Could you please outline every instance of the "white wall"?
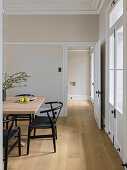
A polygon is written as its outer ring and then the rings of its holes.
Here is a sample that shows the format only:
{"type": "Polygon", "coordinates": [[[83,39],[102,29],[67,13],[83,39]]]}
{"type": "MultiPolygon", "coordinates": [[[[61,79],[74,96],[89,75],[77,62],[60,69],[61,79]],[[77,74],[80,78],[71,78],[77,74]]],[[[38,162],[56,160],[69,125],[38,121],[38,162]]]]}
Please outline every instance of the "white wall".
{"type": "Polygon", "coordinates": [[[83,52],[73,51],[69,51],[68,54],[68,92],[69,98],[70,100],[72,96],[72,100],[89,100],[90,98],[90,56],[89,52],[81,51],[83,52]],[[70,82],[74,82],[76,83],[75,86],[70,83],[70,82]]]}
{"type": "Polygon", "coordinates": [[[16,88],[8,90],[7,93],[8,96],[13,96],[17,94],[26,93],[30,93],[34,94],[38,96],[46,96],[46,101],[50,101],[57,100],[63,101],[63,72],[59,73],[58,71],[58,67],[62,67],[63,69],[62,46],[60,45],[4,45],[4,61],[3,59],[4,65],[4,72],[10,73],[10,74],[22,71],[25,71],[28,75],[32,76],[31,77],[27,83],[29,85],[26,87],[16,88]]]}

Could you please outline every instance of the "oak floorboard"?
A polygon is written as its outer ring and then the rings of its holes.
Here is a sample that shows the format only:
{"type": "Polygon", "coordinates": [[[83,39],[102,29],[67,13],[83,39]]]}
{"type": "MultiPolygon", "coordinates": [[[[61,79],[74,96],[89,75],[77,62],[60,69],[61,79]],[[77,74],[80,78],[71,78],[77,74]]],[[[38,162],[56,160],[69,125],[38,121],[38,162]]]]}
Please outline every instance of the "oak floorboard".
{"type": "MultiPolygon", "coordinates": [[[[71,101],[68,105],[68,117],[60,118],[57,123],[58,133],[58,138],[56,142],[57,152],[53,154],[53,143],[51,139],[32,139],[30,145],[30,152],[29,156],[26,156],[26,144],[22,149],[22,157],[17,157],[18,153],[17,146],[9,156],[8,163],[8,170],[125,170],[122,166],[122,162],[118,154],[112,144],[108,136],[104,130],[99,130],[93,116],[93,107],[91,103],[86,101],[71,101]]],[[[26,122],[22,122],[17,124],[21,127],[22,139],[27,144],[27,133],[28,127],[26,122]]],[[[48,134],[52,131],[48,130],[37,130],[37,134],[48,134]]]]}

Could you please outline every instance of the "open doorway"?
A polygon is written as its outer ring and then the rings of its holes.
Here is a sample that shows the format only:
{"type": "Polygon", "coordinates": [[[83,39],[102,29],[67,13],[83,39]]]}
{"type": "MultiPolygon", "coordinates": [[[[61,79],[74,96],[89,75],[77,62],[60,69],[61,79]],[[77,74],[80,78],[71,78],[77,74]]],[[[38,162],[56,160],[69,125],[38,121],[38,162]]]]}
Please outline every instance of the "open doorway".
{"type": "Polygon", "coordinates": [[[71,101],[86,101],[90,100],[90,48],[88,47],[69,47],[68,50],[68,100],[71,101]]]}
{"type": "MultiPolygon", "coordinates": [[[[64,100],[64,110],[67,116],[68,114],[68,101],[75,101],[73,100],[84,101],[88,100],[92,103],[94,110],[94,117],[98,126],[98,127],[100,130],[102,126],[101,123],[101,82],[101,54],[100,56],[101,48],[100,41],[96,43],[71,43],[65,44],[64,49],[65,58],[64,59],[64,100]],[[69,52],[78,53],[78,52],[82,52],[84,51],[88,52],[89,56],[89,61],[88,65],[89,71],[87,75],[90,78],[84,83],[87,83],[88,86],[87,86],[89,90],[88,93],[70,93],[72,92],[74,92],[74,89],[76,89],[77,84],[76,80],[69,80],[68,72],[69,68],[68,67],[70,66],[72,69],[73,64],[69,64],[69,56],[69,52]],[[93,49],[93,63],[91,66],[91,52],[93,49]],[[71,85],[72,87],[72,91],[70,92],[70,87],[71,85]],[[93,74],[92,76],[91,69],[92,69],[93,74]],[[93,80],[91,80],[91,77],[93,76],[93,80]],[[91,87],[93,87],[93,89],[91,92],[91,87]],[[91,98],[91,96],[93,93],[93,98],[91,98]]],[[[80,78],[82,74],[78,71],[80,70],[79,68],[77,72],[76,70],[75,72],[76,68],[73,68],[72,71],[73,71],[73,75],[77,75],[78,72],[80,78]]],[[[79,64],[77,65],[82,65],[82,62],[81,64],[76,61],[75,63],[79,64]]],[[[85,63],[84,66],[85,68],[85,63]]],[[[84,78],[83,76],[82,79],[84,78]]]]}
{"type": "MultiPolygon", "coordinates": [[[[95,102],[97,106],[98,99],[99,100],[101,100],[101,124],[100,128],[105,126],[105,42],[103,42],[100,46],[100,67],[99,71],[101,76],[100,78],[101,82],[100,89],[101,90],[97,89],[97,82],[96,78],[97,74],[96,70],[97,70],[99,66],[97,61],[96,60],[95,56],[97,56],[98,58],[99,53],[97,53],[98,47],[97,49],[94,45],[92,46],[69,46],[67,49],[67,53],[68,69],[67,67],[68,72],[67,73],[68,79],[67,84],[68,82],[68,92],[67,99],[68,97],[68,102],[79,101],[90,101],[92,104],[94,108],[95,106],[95,102]]],[[[95,108],[94,112],[94,114],[96,110],[95,108]]]]}

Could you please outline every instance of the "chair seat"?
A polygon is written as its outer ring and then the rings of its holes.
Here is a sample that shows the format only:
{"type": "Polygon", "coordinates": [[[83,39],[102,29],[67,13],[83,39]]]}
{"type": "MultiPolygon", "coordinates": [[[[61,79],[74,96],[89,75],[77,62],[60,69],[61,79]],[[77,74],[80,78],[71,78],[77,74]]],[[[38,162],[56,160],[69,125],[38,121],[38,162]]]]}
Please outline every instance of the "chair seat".
{"type": "MultiPolygon", "coordinates": [[[[30,123],[30,128],[39,128],[39,129],[43,128],[47,129],[45,128],[51,128],[52,127],[51,124],[50,119],[47,117],[43,116],[40,116],[36,117],[33,121],[32,119],[32,123],[30,123]]],[[[56,125],[56,120],[54,119],[52,119],[54,125],[56,125]]]]}
{"type": "MultiPolygon", "coordinates": [[[[11,130],[11,133],[10,131],[8,142],[9,142],[18,134],[19,130],[19,129],[15,130],[11,130]]],[[[8,130],[3,130],[3,146],[5,146],[5,144],[6,138],[8,134],[8,130]]]]}

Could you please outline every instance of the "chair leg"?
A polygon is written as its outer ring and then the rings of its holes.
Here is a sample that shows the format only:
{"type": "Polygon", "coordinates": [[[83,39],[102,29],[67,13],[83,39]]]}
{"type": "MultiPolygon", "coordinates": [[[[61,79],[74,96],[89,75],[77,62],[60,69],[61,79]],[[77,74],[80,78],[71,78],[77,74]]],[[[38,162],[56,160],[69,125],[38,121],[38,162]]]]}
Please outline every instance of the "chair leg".
{"type": "Polygon", "coordinates": [[[36,135],[36,129],[34,129],[34,139],[36,135]]]}
{"type": "Polygon", "coordinates": [[[17,128],[17,117],[15,120],[15,125],[17,128]]]}
{"type": "Polygon", "coordinates": [[[55,140],[56,136],[55,133],[55,129],[56,128],[52,127],[52,131],[53,139],[54,153],[56,152],[56,144],[55,140]]]}
{"type": "MultiPolygon", "coordinates": [[[[6,129],[8,129],[8,123],[6,123],[6,129]]],[[[7,115],[6,120],[8,120],[9,116],[8,117],[7,115]]]]}
{"type": "Polygon", "coordinates": [[[7,170],[8,157],[8,140],[5,145],[5,155],[4,166],[4,170],[7,170]]]}
{"type": "Polygon", "coordinates": [[[18,138],[18,144],[19,156],[21,156],[21,135],[20,132],[21,134],[20,129],[19,127],[18,138]]]}
{"type": "Polygon", "coordinates": [[[30,124],[32,119],[32,115],[29,115],[29,124],[30,124]]]}
{"type": "Polygon", "coordinates": [[[55,127],[55,131],[56,139],[57,141],[57,127],[55,127]]]}
{"type": "Polygon", "coordinates": [[[34,114],[32,114],[32,121],[34,118],[34,114]]]}
{"type": "Polygon", "coordinates": [[[28,129],[28,136],[27,149],[27,156],[29,153],[30,141],[31,132],[31,128],[29,126],[28,129]]]}

